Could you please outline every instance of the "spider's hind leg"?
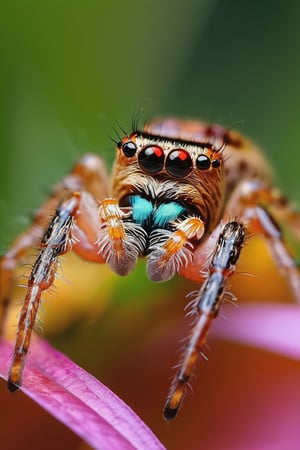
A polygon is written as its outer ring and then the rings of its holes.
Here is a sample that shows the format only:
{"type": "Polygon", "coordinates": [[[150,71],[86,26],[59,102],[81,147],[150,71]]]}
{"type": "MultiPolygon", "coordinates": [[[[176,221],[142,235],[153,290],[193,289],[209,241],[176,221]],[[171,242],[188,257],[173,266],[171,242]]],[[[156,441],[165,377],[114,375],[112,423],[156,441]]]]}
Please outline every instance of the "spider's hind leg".
{"type": "Polygon", "coordinates": [[[293,210],[276,189],[273,189],[262,182],[254,180],[247,180],[242,182],[238,185],[233,193],[227,208],[228,215],[238,214],[246,225],[249,232],[255,234],[260,233],[265,239],[268,245],[274,260],[282,274],[286,277],[293,295],[296,301],[300,303],[300,275],[299,268],[295,259],[289,248],[283,232],[280,225],[284,222],[295,238],[299,241],[300,235],[300,214],[293,210]]]}
{"type": "Polygon", "coordinates": [[[233,274],[242,248],[245,242],[246,236],[244,224],[234,221],[225,225],[221,232],[211,259],[206,280],[205,280],[200,289],[198,294],[193,303],[193,309],[197,315],[195,323],[190,336],[186,345],[183,357],[170,389],[164,409],[164,415],[165,419],[170,420],[176,417],[182,401],[186,387],[190,379],[193,369],[203,350],[211,323],[218,313],[225,291],[227,279],[233,274]]]}

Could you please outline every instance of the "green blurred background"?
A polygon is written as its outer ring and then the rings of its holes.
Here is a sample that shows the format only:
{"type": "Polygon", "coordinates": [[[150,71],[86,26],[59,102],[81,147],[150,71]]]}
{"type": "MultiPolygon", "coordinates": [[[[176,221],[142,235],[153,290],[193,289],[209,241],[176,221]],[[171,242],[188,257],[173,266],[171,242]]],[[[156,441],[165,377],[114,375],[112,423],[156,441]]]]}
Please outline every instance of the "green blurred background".
{"type": "MultiPolygon", "coordinates": [[[[277,184],[298,204],[300,200],[299,170],[300,64],[300,3],[296,1],[259,0],[244,2],[232,0],[138,1],[55,0],[49,1],[24,0],[2,1],[0,7],[0,215],[0,251],[4,250],[16,235],[28,225],[32,211],[40,205],[54,183],[62,178],[82,153],[92,150],[102,155],[111,165],[114,155],[114,146],[108,136],[113,136],[117,121],[129,130],[134,112],[141,111],[140,123],[156,115],[171,115],[200,118],[240,130],[263,146],[275,170],[277,184]]],[[[118,334],[126,318],[131,317],[129,328],[138,330],[127,341],[128,346],[139,339],[147,319],[151,328],[159,315],[167,322],[174,300],[170,299],[165,311],[158,309],[169,289],[167,285],[158,285],[152,292],[139,267],[127,291],[123,287],[123,280],[117,281],[114,293],[117,299],[132,297],[138,302],[141,291],[148,306],[145,313],[133,305],[133,312],[124,312],[119,304],[98,323],[93,324],[87,338],[71,330],[57,346],[75,357],[87,367],[114,387],[118,385],[120,378],[119,369],[114,375],[95,367],[106,358],[126,364],[128,353],[118,353],[121,338],[118,334]],[[111,351],[106,344],[107,339],[113,340],[111,351]],[[111,336],[114,325],[118,336],[111,336]],[[86,353],[88,338],[90,355],[86,353]]],[[[174,342],[173,350],[167,349],[169,359],[163,377],[149,373],[148,381],[149,393],[159,378],[166,382],[158,397],[163,401],[178,339],[170,335],[170,341],[174,342]]],[[[154,403],[142,416],[159,434],[161,404],[154,403]]],[[[178,434],[169,448],[182,448],[187,431],[179,424],[178,434]]],[[[183,316],[184,290],[178,290],[175,280],[175,290],[182,301],[176,306],[178,315],[183,316]]],[[[156,330],[157,346],[162,342],[159,334],[165,325],[162,321],[160,332],[156,330]]],[[[197,424],[188,428],[190,435],[197,434],[197,424]]],[[[136,385],[136,406],[141,397],[136,385]]],[[[207,393],[205,411],[211,399],[207,393]]],[[[104,292],[110,289],[109,278],[104,292]]],[[[128,394],[129,404],[135,404],[128,394]]],[[[159,361],[164,361],[164,352],[159,361]]]]}

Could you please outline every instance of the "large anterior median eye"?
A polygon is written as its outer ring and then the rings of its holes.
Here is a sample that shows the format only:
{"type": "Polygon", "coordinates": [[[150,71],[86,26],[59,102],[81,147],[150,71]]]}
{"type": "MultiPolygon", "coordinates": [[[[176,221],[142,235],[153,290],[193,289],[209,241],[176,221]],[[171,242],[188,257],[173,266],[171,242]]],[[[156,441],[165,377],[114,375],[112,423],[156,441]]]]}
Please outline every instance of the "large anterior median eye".
{"type": "Polygon", "coordinates": [[[138,155],[138,159],[140,167],[147,172],[153,174],[161,172],[163,168],[164,164],[164,153],[161,147],[154,145],[150,145],[143,148],[138,155]]]}
{"type": "Polygon", "coordinates": [[[191,158],[189,154],[186,150],[180,149],[175,149],[170,152],[167,157],[166,162],[166,171],[172,176],[179,178],[187,176],[191,172],[193,168],[193,163],[191,158]]]}

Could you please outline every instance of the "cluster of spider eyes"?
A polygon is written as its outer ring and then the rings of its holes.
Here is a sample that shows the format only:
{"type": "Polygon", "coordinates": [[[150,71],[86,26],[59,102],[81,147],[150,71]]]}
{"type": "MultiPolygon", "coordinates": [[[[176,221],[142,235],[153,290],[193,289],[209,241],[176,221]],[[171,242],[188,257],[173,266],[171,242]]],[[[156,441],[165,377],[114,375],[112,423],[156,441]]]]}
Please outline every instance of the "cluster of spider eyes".
{"type": "MultiPolygon", "coordinates": [[[[150,174],[159,174],[164,168],[170,176],[178,178],[185,177],[190,174],[194,166],[192,158],[187,150],[180,148],[176,148],[172,150],[165,156],[163,149],[160,146],[151,144],[142,148],[138,155],[138,162],[142,170],[150,174]]],[[[215,168],[220,167],[220,160],[218,159],[211,160],[206,154],[200,154],[196,159],[195,165],[200,170],[208,170],[211,166],[215,168]]],[[[136,154],[137,148],[136,144],[132,141],[127,141],[121,145],[122,150],[124,155],[129,158],[134,156],[136,154]]]]}

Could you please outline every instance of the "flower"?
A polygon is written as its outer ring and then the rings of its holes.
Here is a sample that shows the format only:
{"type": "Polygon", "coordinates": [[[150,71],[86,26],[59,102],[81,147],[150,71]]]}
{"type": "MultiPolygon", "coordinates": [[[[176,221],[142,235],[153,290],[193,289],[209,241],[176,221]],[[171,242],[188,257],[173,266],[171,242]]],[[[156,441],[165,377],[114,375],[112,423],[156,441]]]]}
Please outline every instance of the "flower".
{"type": "MultiPolygon", "coordinates": [[[[51,414],[77,434],[95,449],[109,450],[118,449],[163,449],[163,446],[148,428],[129,407],[107,388],[93,377],[65,356],[55,350],[43,340],[36,340],[28,362],[24,371],[23,392],[40,405],[51,414]]],[[[0,376],[6,378],[12,349],[6,341],[0,340],[0,376]]]]}

